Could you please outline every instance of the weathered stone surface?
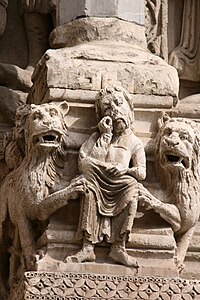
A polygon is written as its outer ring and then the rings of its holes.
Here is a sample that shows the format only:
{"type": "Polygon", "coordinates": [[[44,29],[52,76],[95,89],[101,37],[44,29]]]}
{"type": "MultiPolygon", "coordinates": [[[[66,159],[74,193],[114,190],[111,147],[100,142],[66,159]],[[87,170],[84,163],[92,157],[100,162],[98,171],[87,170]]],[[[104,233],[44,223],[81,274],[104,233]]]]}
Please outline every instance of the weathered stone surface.
{"type": "Polygon", "coordinates": [[[1,15],[0,19],[5,28],[4,32],[0,38],[0,63],[7,63],[14,64],[22,68],[25,68],[27,64],[27,59],[28,51],[25,37],[25,33],[22,18],[19,16],[18,5],[16,0],[11,1],[6,1],[8,5],[7,8],[0,5],[1,11],[4,15],[1,15]],[[14,26],[12,25],[14,21],[14,26]]]}
{"type": "Polygon", "coordinates": [[[99,41],[101,42],[92,42],[80,45],[74,47],[47,51],[40,63],[37,67],[33,76],[34,85],[29,96],[29,101],[38,103],[42,102],[49,88],[62,88],[75,90],[86,90],[97,91],[109,84],[120,84],[131,93],[136,94],[157,95],[177,97],[179,84],[176,70],[168,65],[161,59],[153,55],[137,45],[131,45],[121,41],[119,49],[118,42],[99,41]]]}
{"type": "Polygon", "coordinates": [[[0,37],[3,34],[6,26],[6,15],[7,1],[3,1],[2,4],[0,1],[0,37]]]}
{"type": "Polygon", "coordinates": [[[198,24],[198,18],[200,10],[199,2],[194,0],[190,1],[184,0],[182,4],[183,8],[181,19],[180,21],[181,25],[181,31],[178,43],[175,48],[171,52],[169,58],[169,63],[176,67],[178,71],[180,78],[184,80],[200,82],[200,71],[199,67],[200,55],[200,46],[199,42],[200,32],[198,24]],[[191,16],[193,18],[193,22],[191,24],[190,20],[191,16]]]}
{"type": "Polygon", "coordinates": [[[106,40],[113,41],[111,40],[119,41],[123,41],[127,42],[131,44],[137,44],[145,48],[146,46],[146,41],[144,31],[144,27],[139,25],[114,18],[81,18],[72,22],[56,27],[53,31],[50,36],[50,43],[52,48],[61,48],[67,46],[73,46],[78,44],[87,42],[91,41],[106,40]]]}
{"type": "Polygon", "coordinates": [[[145,3],[146,3],[145,10],[145,28],[146,32],[148,49],[153,53],[163,58],[167,61],[168,61],[168,10],[168,1],[166,0],[160,0],[156,1],[150,0],[146,0],[145,3]]]}
{"type": "Polygon", "coordinates": [[[132,21],[136,22],[140,24],[144,24],[144,0],[135,0],[134,2],[130,0],[110,0],[109,2],[106,0],[101,0],[101,3],[97,0],[68,0],[66,4],[66,0],[60,0],[58,8],[57,21],[60,26],[82,16],[103,17],[117,17],[128,21],[132,21]]]}
{"type": "MultiPolygon", "coordinates": [[[[74,90],[62,88],[56,89],[58,88],[49,88],[43,99],[43,102],[53,101],[56,99],[65,100],[70,102],[70,104],[80,102],[79,106],[83,105],[83,103],[88,105],[88,107],[93,105],[94,101],[94,99],[96,99],[98,93],[97,91],[83,90],[74,90]]],[[[134,94],[132,94],[132,98],[134,103],[134,107],[137,108],[162,108],[169,109],[177,104],[176,101],[179,99],[172,97],[174,96],[165,96],[165,97],[157,95],[134,94]]]]}
{"type": "Polygon", "coordinates": [[[186,118],[198,120],[200,117],[200,94],[196,94],[189,96],[182,99],[177,107],[173,109],[172,114],[172,116],[176,117],[177,116],[181,116],[186,118]]]}
{"type": "Polygon", "coordinates": [[[9,124],[12,125],[14,125],[16,111],[18,107],[26,102],[27,93],[26,93],[16,90],[9,89],[5,87],[1,86],[0,87],[0,123],[7,123],[9,128],[9,124]],[[6,98],[6,102],[5,100],[6,98]]]}
{"type": "Polygon", "coordinates": [[[147,37],[147,42],[149,50],[162,57],[172,65],[177,68],[180,80],[180,91],[179,95],[180,99],[199,92],[200,73],[199,66],[199,55],[200,51],[199,38],[200,33],[198,23],[198,18],[200,10],[199,2],[195,0],[187,0],[179,1],[173,0],[169,1],[165,0],[146,0],[145,24],[147,37]]]}
{"type": "MultiPolygon", "coordinates": [[[[6,176],[0,189],[0,237],[6,247],[0,247],[2,276],[0,280],[0,298],[5,298],[3,286],[8,278],[8,264],[10,275],[11,299],[39,298],[48,299],[92,298],[107,299],[199,299],[199,281],[155,278],[151,276],[179,276],[199,279],[200,246],[199,217],[199,129],[198,121],[200,117],[199,96],[189,97],[178,102],[179,83],[176,70],[168,65],[163,60],[147,51],[143,26],[125,20],[143,23],[144,1],[119,0],[115,1],[80,0],[58,1],[57,20],[61,24],[68,18],[77,19],[54,30],[50,39],[52,48],[67,47],[63,49],[47,51],[34,72],[33,85],[27,101],[33,105],[27,105],[17,111],[15,127],[10,128],[14,123],[14,115],[17,107],[26,101],[26,95],[31,85],[30,76],[37,61],[48,47],[48,36],[54,19],[56,0],[37,1],[33,0],[0,0],[0,84],[0,170],[0,181],[6,176]],[[132,209],[126,216],[126,207],[120,211],[116,225],[110,222],[115,216],[110,214],[107,219],[101,214],[98,191],[106,190],[105,186],[92,188],[91,177],[98,182],[96,171],[90,172],[93,165],[87,162],[92,159],[106,167],[102,172],[120,172],[120,185],[124,176],[130,176],[114,166],[111,171],[107,163],[123,163],[127,157],[132,159],[133,164],[126,164],[139,190],[134,199],[123,197],[122,202],[127,201],[128,205],[138,204],[136,215],[132,209]],[[136,159],[132,156],[131,139],[125,144],[127,130],[123,130],[123,137],[116,133],[126,122],[123,117],[115,119],[114,115],[122,113],[123,106],[119,109],[121,98],[115,97],[104,103],[101,118],[95,111],[95,103],[99,96],[99,91],[109,85],[121,85],[132,95],[127,98],[134,102],[134,135],[139,137],[141,147],[147,158],[147,178],[142,184],[138,182],[142,159],[136,159]],[[95,239],[89,251],[95,246],[96,261],[90,263],[63,263],[64,258],[79,258],[79,262],[86,260],[83,256],[87,251],[76,256],[83,249],[92,232],[97,232],[91,225],[98,222],[88,222],[81,241],[75,239],[78,228],[82,230],[81,224],[96,214],[108,222],[102,230],[110,230],[103,241],[95,239]],[[107,238],[129,220],[131,224],[123,226],[122,240],[107,238]],[[158,126],[157,119],[164,110],[174,119],[165,120],[162,129],[158,126]],[[41,273],[31,272],[25,275],[25,281],[20,283],[24,270],[37,269],[41,273]],[[57,116],[57,108],[61,109],[63,99],[66,110],[70,111],[57,116]],[[99,133],[95,146],[87,141],[99,133]],[[86,204],[89,192],[97,197],[86,204]],[[107,256],[111,251],[114,264],[107,256]],[[86,170],[81,156],[85,154],[86,170]],[[98,205],[97,211],[87,209],[98,205]],[[139,263],[139,269],[129,268],[139,263]],[[54,150],[59,143],[59,151],[54,150]],[[18,14],[18,1],[21,14],[18,14]],[[130,266],[121,266],[117,262],[130,266]],[[110,157],[105,154],[108,149],[110,157]],[[114,255],[111,249],[114,244],[114,255]]],[[[199,92],[198,77],[199,42],[195,40],[195,32],[199,33],[197,23],[199,5],[196,0],[171,1],[163,0],[146,0],[147,42],[150,50],[167,60],[168,53],[175,48],[171,53],[181,77],[181,95],[199,92]],[[191,14],[192,23],[187,20],[191,14]],[[190,45],[185,50],[184,44],[190,45]]],[[[133,137],[132,127],[128,126],[129,134],[133,137]]],[[[113,203],[120,197],[117,193],[113,203]]],[[[136,149],[135,154],[142,153],[136,149]]]]}

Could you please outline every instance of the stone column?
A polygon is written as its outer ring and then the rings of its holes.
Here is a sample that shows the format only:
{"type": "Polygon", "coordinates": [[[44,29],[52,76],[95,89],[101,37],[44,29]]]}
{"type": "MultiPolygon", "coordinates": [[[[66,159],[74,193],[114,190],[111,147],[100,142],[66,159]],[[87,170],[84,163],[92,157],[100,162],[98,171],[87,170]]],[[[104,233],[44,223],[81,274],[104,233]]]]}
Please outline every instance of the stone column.
{"type": "Polygon", "coordinates": [[[102,1],[96,0],[59,0],[58,8],[57,13],[57,21],[58,25],[62,25],[78,18],[83,17],[117,17],[124,20],[128,21],[135,22],[142,25],[144,24],[144,0],[101,0],[102,1]]]}

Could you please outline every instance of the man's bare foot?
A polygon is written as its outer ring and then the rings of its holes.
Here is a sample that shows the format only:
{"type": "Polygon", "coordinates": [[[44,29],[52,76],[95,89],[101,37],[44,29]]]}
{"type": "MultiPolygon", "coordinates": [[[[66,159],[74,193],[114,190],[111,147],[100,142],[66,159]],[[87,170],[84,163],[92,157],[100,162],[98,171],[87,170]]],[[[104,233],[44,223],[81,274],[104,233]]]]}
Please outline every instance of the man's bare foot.
{"type": "Polygon", "coordinates": [[[94,247],[91,245],[86,245],[88,246],[83,246],[83,248],[78,252],[74,255],[69,256],[64,259],[64,262],[67,263],[76,263],[87,262],[91,262],[95,261],[96,257],[95,253],[94,252],[94,247]]]}
{"type": "Polygon", "coordinates": [[[134,258],[129,255],[128,254],[124,247],[117,246],[113,246],[109,254],[109,258],[110,258],[114,261],[130,267],[137,268],[139,267],[137,262],[134,258]]]}

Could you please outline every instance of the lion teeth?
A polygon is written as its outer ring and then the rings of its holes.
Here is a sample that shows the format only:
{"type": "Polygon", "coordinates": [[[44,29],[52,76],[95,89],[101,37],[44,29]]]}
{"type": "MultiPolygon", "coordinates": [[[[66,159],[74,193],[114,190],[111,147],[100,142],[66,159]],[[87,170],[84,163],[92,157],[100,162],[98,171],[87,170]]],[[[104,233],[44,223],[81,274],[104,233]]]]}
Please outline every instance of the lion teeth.
{"type": "Polygon", "coordinates": [[[61,135],[57,133],[54,133],[50,132],[48,133],[42,134],[34,137],[34,141],[35,143],[44,144],[58,144],[60,141],[61,135]]]}
{"type": "Polygon", "coordinates": [[[184,166],[184,168],[188,168],[189,166],[189,160],[185,157],[181,157],[177,155],[173,154],[166,154],[164,158],[165,158],[165,164],[168,163],[172,165],[178,165],[176,164],[184,166]]]}

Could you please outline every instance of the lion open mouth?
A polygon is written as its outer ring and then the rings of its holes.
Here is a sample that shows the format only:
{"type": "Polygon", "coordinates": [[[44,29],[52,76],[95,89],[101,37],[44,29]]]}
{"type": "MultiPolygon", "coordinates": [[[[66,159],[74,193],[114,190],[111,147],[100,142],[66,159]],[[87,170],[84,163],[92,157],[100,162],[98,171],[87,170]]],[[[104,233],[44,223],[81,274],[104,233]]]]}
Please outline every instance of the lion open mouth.
{"type": "Polygon", "coordinates": [[[34,136],[33,140],[34,144],[38,144],[42,146],[54,146],[59,144],[60,143],[61,135],[60,133],[55,131],[50,131],[52,132],[48,132],[35,136],[34,136]]]}
{"type": "Polygon", "coordinates": [[[164,159],[165,163],[168,164],[176,166],[181,166],[185,168],[189,168],[189,159],[187,157],[183,157],[173,154],[165,154],[164,159]]]}

